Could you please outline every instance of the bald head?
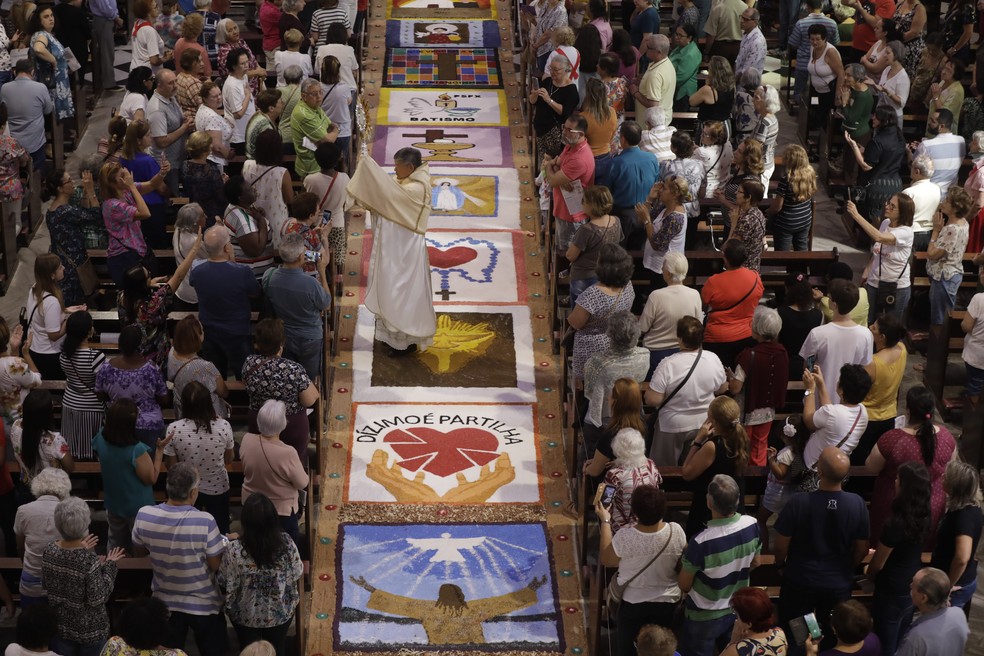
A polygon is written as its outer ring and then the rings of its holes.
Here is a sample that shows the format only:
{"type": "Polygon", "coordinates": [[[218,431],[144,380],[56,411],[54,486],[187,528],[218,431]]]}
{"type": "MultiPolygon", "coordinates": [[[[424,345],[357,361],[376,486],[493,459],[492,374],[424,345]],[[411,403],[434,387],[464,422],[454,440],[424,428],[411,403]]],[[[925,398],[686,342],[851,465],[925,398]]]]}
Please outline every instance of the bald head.
{"type": "Polygon", "coordinates": [[[848,476],[850,465],[850,459],[844,452],[835,446],[827,446],[821,453],[817,465],[818,471],[822,480],[826,483],[840,485],[841,481],[848,476]]]}
{"type": "Polygon", "coordinates": [[[157,75],[157,83],[156,92],[160,95],[168,99],[175,95],[176,89],[176,74],[172,71],[168,69],[164,69],[159,73],[157,75]]]}
{"type": "Polygon", "coordinates": [[[219,260],[228,258],[226,254],[226,245],[230,243],[230,238],[227,230],[224,226],[214,225],[205,232],[203,239],[204,247],[209,259],[219,260]]]}

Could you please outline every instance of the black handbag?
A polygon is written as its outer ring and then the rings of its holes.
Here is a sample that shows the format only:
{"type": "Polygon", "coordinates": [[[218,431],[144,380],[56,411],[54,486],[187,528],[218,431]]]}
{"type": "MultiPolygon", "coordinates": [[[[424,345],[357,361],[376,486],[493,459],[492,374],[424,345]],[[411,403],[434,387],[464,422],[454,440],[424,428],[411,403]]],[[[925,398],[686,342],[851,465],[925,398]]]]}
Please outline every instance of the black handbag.
{"type": "Polygon", "coordinates": [[[906,261],[902,271],[895,281],[887,281],[881,280],[881,269],[882,257],[879,252],[879,282],[876,290],[875,303],[876,309],[884,310],[893,309],[896,303],[898,284],[908,267],[910,261],[906,261]]]}

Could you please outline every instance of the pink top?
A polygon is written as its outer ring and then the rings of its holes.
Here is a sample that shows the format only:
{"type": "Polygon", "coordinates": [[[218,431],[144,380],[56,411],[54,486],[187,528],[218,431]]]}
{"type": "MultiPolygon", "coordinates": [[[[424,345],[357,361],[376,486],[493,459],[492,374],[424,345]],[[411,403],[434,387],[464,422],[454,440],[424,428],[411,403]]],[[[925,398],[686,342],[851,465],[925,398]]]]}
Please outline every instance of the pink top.
{"type": "Polygon", "coordinates": [[[307,486],[309,479],[301,463],[295,448],[279,440],[263,439],[255,433],[245,433],[240,446],[240,458],[243,464],[244,480],[242,487],[242,496],[243,502],[251,493],[261,493],[270,498],[281,517],[296,513],[298,506],[297,499],[299,490],[307,486]]]}
{"type": "MultiPolygon", "coordinates": [[[[885,459],[885,464],[875,481],[870,510],[871,531],[870,538],[872,546],[878,544],[881,530],[891,510],[891,505],[895,497],[895,483],[899,466],[910,461],[923,461],[918,438],[900,429],[893,429],[884,433],[877,441],[878,450],[885,459]]],[[[935,542],[935,529],[944,513],[946,498],[942,485],[944,472],[956,448],[955,440],[946,428],[938,425],[935,454],[929,468],[932,483],[931,502],[932,517],[930,526],[935,528],[930,532],[929,542],[935,542]]]]}
{"type": "Polygon", "coordinates": [[[264,51],[272,51],[280,48],[281,43],[279,29],[279,23],[282,12],[281,9],[271,2],[264,2],[259,9],[259,20],[262,33],[262,47],[264,51]]]}

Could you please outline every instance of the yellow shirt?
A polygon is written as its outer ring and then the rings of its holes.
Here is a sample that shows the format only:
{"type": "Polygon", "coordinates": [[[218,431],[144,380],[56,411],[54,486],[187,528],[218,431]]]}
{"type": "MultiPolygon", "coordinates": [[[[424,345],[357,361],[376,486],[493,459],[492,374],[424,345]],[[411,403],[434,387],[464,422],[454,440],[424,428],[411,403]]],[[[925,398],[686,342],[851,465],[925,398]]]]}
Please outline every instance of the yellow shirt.
{"type": "MultiPolygon", "coordinates": [[[[868,318],[869,306],[867,290],[864,286],[859,286],[859,300],[857,304],[850,314],[850,318],[859,326],[868,327],[868,318]]],[[[829,305],[829,298],[825,296],[821,300],[819,304],[820,309],[824,317],[824,322],[827,323],[833,321],[833,313],[829,305]]]]}
{"type": "Polygon", "coordinates": [[[862,404],[867,408],[869,421],[880,421],[893,418],[898,415],[897,402],[900,384],[906,368],[907,356],[907,349],[903,346],[901,350],[901,355],[893,364],[885,363],[876,354],[871,361],[875,371],[872,387],[862,404]]]}

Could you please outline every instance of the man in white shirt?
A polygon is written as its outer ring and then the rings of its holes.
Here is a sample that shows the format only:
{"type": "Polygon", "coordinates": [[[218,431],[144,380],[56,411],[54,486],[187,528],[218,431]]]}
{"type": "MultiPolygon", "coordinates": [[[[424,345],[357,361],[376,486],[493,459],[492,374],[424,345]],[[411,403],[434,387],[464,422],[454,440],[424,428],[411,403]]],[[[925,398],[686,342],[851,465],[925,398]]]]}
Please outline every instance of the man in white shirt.
{"type": "Polygon", "coordinates": [[[942,198],[942,193],[939,186],[932,181],[935,171],[934,161],[924,153],[913,158],[910,168],[912,184],[901,192],[913,200],[915,207],[912,229],[914,234],[913,251],[926,251],[928,246],[933,226],[933,219],[942,198]]]}
{"type": "Polygon", "coordinates": [[[659,34],[653,34],[642,44],[644,51],[641,56],[648,57],[651,63],[642,77],[638,86],[630,84],[630,91],[636,102],[644,108],[657,106],[663,111],[666,125],[671,124],[673,111],[673,98],[676,88],[676,70],[668,58],[670,47],[669,39],[665,35],[659,34]]]}
{"type": "Polygon", "coordinates": [[[700,349],[703,337],[703,326],[700,320],[692,316],[683,316],[677,323],[677,340],[681,351],[663,359],[657,367],[645,392],[645,400],[648,405],[660,408],[657,428],[653,442],[650,457],[657,466],[676,466],[684,444],[695,436],[706,418],[707,407],[715,396],[726,393],[728,389],[727,376],[720,360],[714,353],[700,349]]]}
{"type": "Polygon", "coordinates": [[[869,329],[858,325],[851,319],[850,314],[859,300],[859,290],[853,282],[842,280],[835,280],[830,285],[828,292],[829,304],[833,314],[833,321],[811,330],[798,353],[808,366],[812,361],[819,368],[830,392],[830,402],[836,404],[841,401],[837,388],[839,380],[841,367],[846,364],[866,365],[870,362],[873,351],[873,338],[869,329]]]}
{"type": "Polygon", "coordinates": [[[962,136],[951,133],[954,116],[949,109],[937,109],[928,120],[928,128],[931,133],[935,127],[937,133],[935,137],[925,138],[915,147],[914,155],[927,154],[932,160],[936,169],[931,181],[940,186],[941,191],[944,195],[952,183],[956,185],[960,167],[966,152],[966,143],[962,136]]]}

